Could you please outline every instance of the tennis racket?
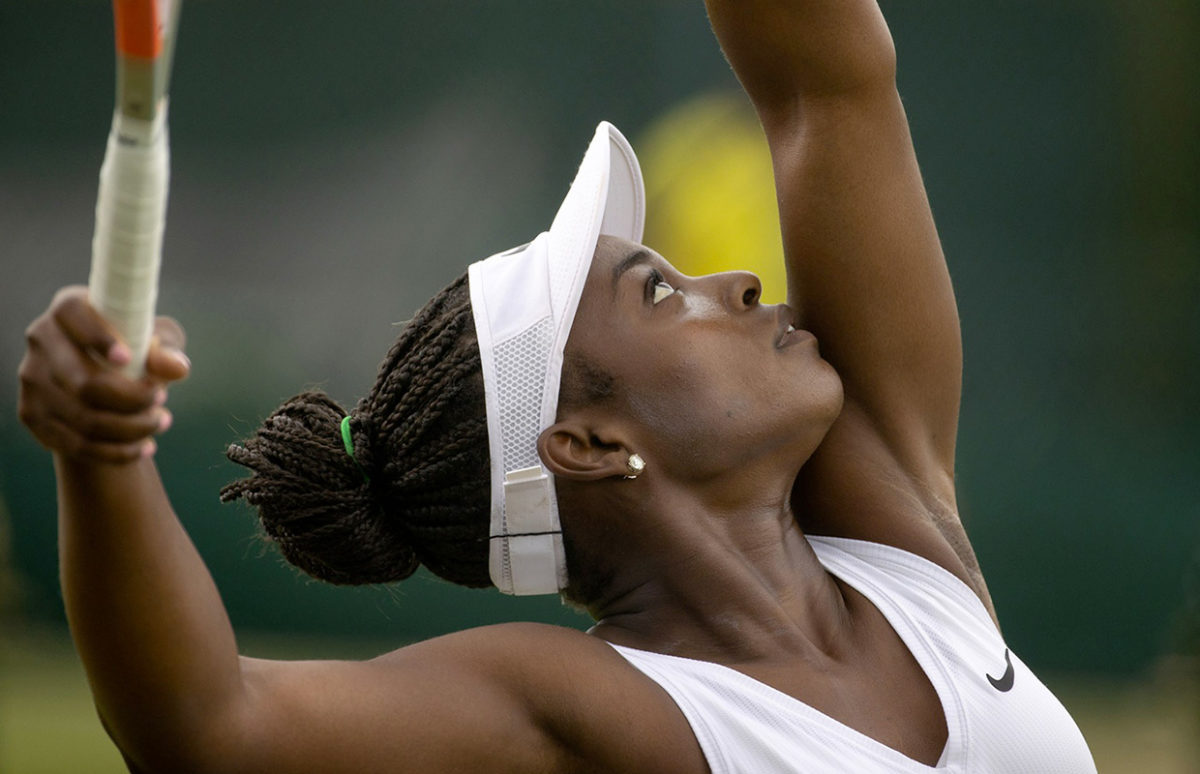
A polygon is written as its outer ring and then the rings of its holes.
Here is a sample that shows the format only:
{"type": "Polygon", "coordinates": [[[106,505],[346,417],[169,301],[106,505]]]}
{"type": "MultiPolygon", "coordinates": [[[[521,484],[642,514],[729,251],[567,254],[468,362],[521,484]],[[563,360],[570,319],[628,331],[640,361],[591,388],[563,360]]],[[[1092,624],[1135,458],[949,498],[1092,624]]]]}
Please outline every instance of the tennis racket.
{"type": "Polygon", "coordinates": [[[169,180],[169,150],[167,132],[167,93],[180,0],[113,0],[116,47],[116,105],[100,177],[89,281],[89,301],[110,321],[134,355],[125,373],[136,378],[142,376],[153,328],[169,180]]]}

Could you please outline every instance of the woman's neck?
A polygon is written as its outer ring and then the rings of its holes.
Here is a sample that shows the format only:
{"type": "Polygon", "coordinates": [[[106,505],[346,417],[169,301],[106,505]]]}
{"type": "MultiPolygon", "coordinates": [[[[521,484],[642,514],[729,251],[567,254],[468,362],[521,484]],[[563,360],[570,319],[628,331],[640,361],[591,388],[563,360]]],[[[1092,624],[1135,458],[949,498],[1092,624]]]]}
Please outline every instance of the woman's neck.
{"type": "Polygon", "coordinates": [[[655,498],[659,503],[675,500],[674,507],[654,509],[663,526],[658,550],[636,552],[648,560],[629,564],[615,576],[611,593],[592,607],[597,623],[590,633],[615,644],[721,663],[740,663],[788,658],[830,656],[847,648],[851,622],[841,588],[822,565],[798,526],[786,497],[781,500],[742,504],[734,514],[669,497],[655,498]]]}

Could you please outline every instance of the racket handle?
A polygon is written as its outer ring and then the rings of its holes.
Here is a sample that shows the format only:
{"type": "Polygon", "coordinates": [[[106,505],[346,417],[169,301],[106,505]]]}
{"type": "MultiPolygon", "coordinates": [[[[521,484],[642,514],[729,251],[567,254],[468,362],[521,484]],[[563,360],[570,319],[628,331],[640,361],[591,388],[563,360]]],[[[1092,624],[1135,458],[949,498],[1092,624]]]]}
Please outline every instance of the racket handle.
{"type": "Polygon", "coordinates": [[[134,379],[142,375],[153,330],[169,179],[169,155],[165,103],[151,122],[115,112],[104,161],[101,168],[89,285],[89,301],[113,326],[132,351],[132,361],[122,370],[134,379]]]}

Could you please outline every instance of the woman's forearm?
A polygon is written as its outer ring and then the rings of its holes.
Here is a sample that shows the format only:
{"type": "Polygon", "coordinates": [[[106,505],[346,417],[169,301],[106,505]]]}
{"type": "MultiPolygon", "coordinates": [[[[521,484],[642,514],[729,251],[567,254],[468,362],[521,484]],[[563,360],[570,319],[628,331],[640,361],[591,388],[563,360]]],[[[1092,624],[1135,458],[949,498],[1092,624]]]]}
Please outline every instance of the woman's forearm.
{"type": "Polygon", "coordinates": [[[210,574],[169,504],[152,459],[121,465],[96,464],[55,455],[59,503],[59,542],[62,590],[72,634],[86,670],[98,708],[115,740],[129,758],[153,770],[166,761],[182,766],[201,755],[212,728],[219,723],[241,691],[239,661],[232,627],[210,574]]]}
{"type": "Polygon", "coordinates": [[[891,36],[875,0],[705,0],[712,27],[731,66],[759,111],[770,113],[781,107],[794,107],[807,96],[821,97],[850,93],[894,82],[895,52],[891,36]]]}

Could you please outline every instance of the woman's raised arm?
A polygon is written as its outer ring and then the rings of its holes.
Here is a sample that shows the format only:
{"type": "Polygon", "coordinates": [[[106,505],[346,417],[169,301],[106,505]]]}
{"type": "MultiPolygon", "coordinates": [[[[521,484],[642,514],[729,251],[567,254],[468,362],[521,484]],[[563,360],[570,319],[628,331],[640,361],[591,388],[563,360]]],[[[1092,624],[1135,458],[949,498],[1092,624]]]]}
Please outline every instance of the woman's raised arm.
{"type": "Polygon", "coordinates": [[[837,368],[845,383],[847,399],[869,414],[897,453],[923,466],[930,455],[947,470],[951,470],[960,385],[961,357],[958,318],[948,273],[920,175],[903,108],[895,87],[895,54],[890,34],[874,0],[758,0],[754,2],[709,1],[710,15],[725,52],[759,112],[771,149],[789,279],[789,299],[797,308],[804,326],[817,334],[824,355],[837,368]]]}
{"type": "Polygon", "coordinates": [[[843,378],[845,410],[799,478],[796,503],[808,530],[887,542],[920,553],[972,582],[986,601],[986,592],[956,513],[953,472],[961,383],[961,338],[954,295],[895,81],[895,47],[875,0],[708,0],[709,15],[727,56],[758,111],[771,151],[788,275],[788,295],[801,325],[816,334],[823,354],[843,378]]]}
{"type": "Polygon", "coordinates": [[[20,370],[19,415],[33,435],[53,452],[58,485],[60,574],[67,617],[99,711],[111,736],[131,761],[152,771],[172,758],[183,761],[209,744],[195,732],[208,726],[242,689],[234,633],[209,573],[171,509],[154,464],[152,434],[167,429],[171,417],[165,407],[167,384],[188,374],[181,328],[161,318],[143,380],[126,379],[115,367],[129,360],[129,351],[86,300],[86,289],[79,287],[60,291],[49,309],[27,331],[28,348],[20,370]]]}

